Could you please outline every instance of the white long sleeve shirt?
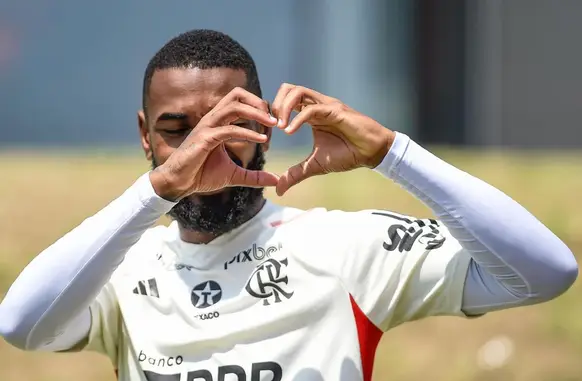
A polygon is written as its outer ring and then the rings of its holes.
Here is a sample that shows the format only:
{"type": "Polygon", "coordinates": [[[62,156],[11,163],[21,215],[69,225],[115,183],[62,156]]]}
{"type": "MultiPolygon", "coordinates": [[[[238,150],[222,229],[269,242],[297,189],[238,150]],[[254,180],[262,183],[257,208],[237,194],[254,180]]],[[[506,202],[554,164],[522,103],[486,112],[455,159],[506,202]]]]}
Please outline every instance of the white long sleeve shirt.
{"type": "Polygon", "coordinates": [[[375,350],[382,333],[405,322],[436,315],[466,316],[551,300],[569,288],[577,276],[578,266],[570,250],[548,229],[520,205],[495,188],[437,158],[404,135],[398,132],[395,142],[376,171],[399,184],[431,208],[438,219],[420,219],[380,210],[349,212],[318,209],[306,211],[278,206],[270,202],[249,222],[207,244],[192,244],[181,241],[177,225],[151,227],[175,205],[156,195],[146,173],[121,196],[45,250],[23,270],[0,305],[0,333],[12,344],[23,349],[59,351],[84,348],[105,353],[111,360],[121,381],[138,380],[159,381],[224,380],[227,375],[255,381],[267,376],[274,380],[370,380],[375,350]]]}

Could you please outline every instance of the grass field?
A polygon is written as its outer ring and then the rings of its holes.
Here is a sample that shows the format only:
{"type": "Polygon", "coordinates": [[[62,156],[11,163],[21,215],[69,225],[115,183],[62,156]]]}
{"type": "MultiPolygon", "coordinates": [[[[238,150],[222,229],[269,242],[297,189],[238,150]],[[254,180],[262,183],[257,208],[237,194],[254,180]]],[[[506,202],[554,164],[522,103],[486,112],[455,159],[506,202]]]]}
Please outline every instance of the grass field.
{"type": "MultiPolygon", "coordinates": [[[[571,290],[556,300],[543,305],[500,312],[471,321],[455,318],[433,318],[405,325],[386,334],[377,353],[375,380],[488,381],[516,380],[523,381],[567,381],[582,380],[582,289],[578,281],[571,290]]],[[[0,152],[0,170],[2,181],[0,188],[0,296],[4,293],[22,268],[40,251],[122,192],[140,174],[148,169],[147,163],[138,155],[91,154],[87,155],[32,154],[24,152],[0,152]]],[[[557,233],[578,254],[582,256],[582,155],[516,154],[483,154],[447,151],[439,153],[452,163],[500,188],[524,205],[557,233]]],[[[309,180],[280,199],[269,191],[268,195],[274,202],[306,208],[316,206],[354,210],[365,208],[382,208],[423,217],[430,216],[429,210],[395,185],[370,171],[360,170],[349,174],[333,175],[309,180]]],[[[114,381],[111,365],[100,355],[88,353],[68,355],[28,353],[13,349],[0,340],[0,381],[114,381]]],[[[288,165],[289,160],[277,159],[269,168],[280,169],[288,165]]],[[[538,237],[531,237],[532,245],[538,237]]]]}

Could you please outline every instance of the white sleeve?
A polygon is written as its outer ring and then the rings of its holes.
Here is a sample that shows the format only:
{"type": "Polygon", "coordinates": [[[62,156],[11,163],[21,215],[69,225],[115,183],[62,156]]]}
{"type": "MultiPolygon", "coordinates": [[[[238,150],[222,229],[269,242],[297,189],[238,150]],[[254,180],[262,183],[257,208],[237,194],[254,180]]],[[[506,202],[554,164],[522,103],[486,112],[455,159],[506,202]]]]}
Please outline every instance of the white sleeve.
{"type": "Polygon", "coordinates": [[[317,220],[306,229],[305,234],[311,237],[304,243],[312,246],[317,245],[317,260],[321,266],[337,275],[362,312],[378,327],[384,331],[403,323],[431,316],[445,315],[465,317],[481,315],[490,311],[546,301],[559,295],[571,286],[577,275],[577,264],[570,250],[549,230],[522,207],[500,191],[480,180],[446,163],[422,148],[403,134],[398,134],[389,154],[376,170],[397,182],[431,208],[438,219],[420,219],[380,210],[353,212],[332,211],[325,214],[324,220],[317,220]]]}
{"type": "Polygon", "coordinates": [[[462,171],[438,158],[401,133],[397,133],[396,139],[387,156],[376,170],[399,184],[431,208],[437,218],[445,225],[452,236],[472,258],[463,291],[462,310],[469,315],[479,315],[494,310],[543,302],[559,296],[571,286],[577,277],[578,267],[574,255],[561,240],[519,204],[494,187],[462,171]]]}
{"type": "Polygon", "coordinates": [[[63,352],[76,350],[79,345],[85,346],[91,327],[91,311],[87,308],[79,315],[73,318],[66,326],[66,328],[62,334],[55,337],[53,341],[46,344],[38,349],[39,351],[56,352],[63,352]]]}
{"type": "Polygon", "coordinates": [[[112,311],[115,307],[115,300],[102,304],[96,296],[106,294],[110,300],[111,294],[107,293],[106,286],[114,271],[123,260],[126,253],[155,222],[176,204],[157,197],[146,172],[118,198],[39,254],[22,272],[10,288],[0,306],[0,334],[14,346],[27,350],[39,350],[44,349],[63,350],[79,339],[85,339],[89,331],[90,317],[109,316],[116,313],[112,311]],[[99,312],[91,311],[90,306],[94,309],[98,306],[99,312]]]}

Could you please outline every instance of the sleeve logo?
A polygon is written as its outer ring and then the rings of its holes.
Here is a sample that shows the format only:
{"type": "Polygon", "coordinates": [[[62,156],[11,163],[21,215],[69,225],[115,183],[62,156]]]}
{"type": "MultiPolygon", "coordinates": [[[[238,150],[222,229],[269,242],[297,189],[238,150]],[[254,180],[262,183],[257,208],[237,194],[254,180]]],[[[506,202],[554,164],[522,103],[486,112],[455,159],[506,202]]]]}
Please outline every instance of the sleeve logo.
{"type": "Polygon", "coordinates": [[[417,242],[424,246],[423,249],[427,251],[437,249],[443,246],[447,238],[440,233],[440,225],[436,220],[432,219],[422,220],[418,219],[414,220],[388,213],[375,212],[371,214],[389,217],[403,222],[397,223],[390,226],[387,231],[389,239],[383,242],[383,248],[388,251],[392,251],[407,252],[412,250],[413,245],[417,242]]]}

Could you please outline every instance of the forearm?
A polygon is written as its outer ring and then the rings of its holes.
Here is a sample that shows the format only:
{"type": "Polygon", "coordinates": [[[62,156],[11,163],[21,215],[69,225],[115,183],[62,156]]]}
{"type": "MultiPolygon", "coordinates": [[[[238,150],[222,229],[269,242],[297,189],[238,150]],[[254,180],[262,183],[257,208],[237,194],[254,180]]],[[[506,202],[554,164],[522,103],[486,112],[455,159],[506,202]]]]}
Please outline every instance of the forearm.
{"type": "Polygon", "coordinates": [[[496,309],[512,306],[530,304],[551,299],[559,295],[569,288],[577,276],[577,266],[574,256],[564,243],[519,204],[494,187],[460,170],[438,158],[402,134],[398,134],[393,146],[385,159],[376,170],[389,177],[413,194],[431,208],[435,214],[447,227],[453,236],[471,256],[473,260],[466,282],[463,309],[467,314],[480,314],[496,309]]]}
{"type": "MultiPolygon", "coordinates": [[[[122,261],[128,249],[136,243],[144,232],[175,204],[156,196],[147,174],[141,177],[126,192],[95,215],[87,219],[80,225],[38,255],[22,272],[13,284],[0,305],[0,333],[12,344],[23,349],[39,349],[53,341],[66,330],[67,324],[83,314],[122,261]]],[[[77,327],[75,331],[82,332],[82,328],[77,327]]],[[[81,319],[86,324],[91,320],[81,319]]]]}

